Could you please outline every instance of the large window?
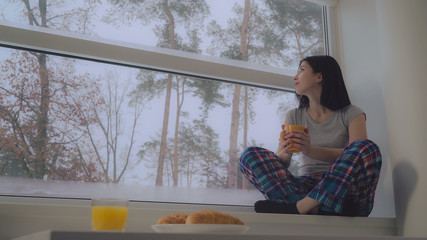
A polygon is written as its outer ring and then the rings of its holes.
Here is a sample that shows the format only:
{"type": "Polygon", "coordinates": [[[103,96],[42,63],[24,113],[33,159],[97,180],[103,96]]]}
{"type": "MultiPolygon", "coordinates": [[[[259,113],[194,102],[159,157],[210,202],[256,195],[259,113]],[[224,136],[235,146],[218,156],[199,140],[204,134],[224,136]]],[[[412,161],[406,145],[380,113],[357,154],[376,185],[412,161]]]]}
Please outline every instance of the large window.
{"type": "MultiPolygon", "coordinates": [[[[1,27],[10,34],[1,37],[0,63],[0,195],[44,196],[82,198],[121,195],[133,200],[149,201],[249,205],[262,196],[241,177],[238,168],[239,155],[247,146],[256,145],[275,150],[285,112],[296,106],[291,77],[296,70],[300,59],[308,55],[325,54],[324,28],[325,8],[311,2],[290,0],[228,1],[164,1],[48,1],[47,7],[35,1],[21,2],[7,1],[2,4],[1,17],[4,22],[1,27]]],[[[294,158],[293,171],[298,168],[298,156],[294,158]]]]}

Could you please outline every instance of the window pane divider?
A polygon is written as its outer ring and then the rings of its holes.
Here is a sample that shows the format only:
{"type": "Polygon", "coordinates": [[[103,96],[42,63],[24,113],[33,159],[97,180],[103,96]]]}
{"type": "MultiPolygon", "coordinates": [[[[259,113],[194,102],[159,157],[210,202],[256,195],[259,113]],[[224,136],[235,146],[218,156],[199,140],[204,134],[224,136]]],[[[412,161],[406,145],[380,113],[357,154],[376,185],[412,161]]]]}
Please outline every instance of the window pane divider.
{"type": "Polygon", "coordinates": [[[170,49],[156,47],[105,39],[93,36],[88,36],[45,28],[28,25],[0,21],[0,45],[17,49],[38,51],[58,55],[129,66],[186,75],[235,83],[289,91],[294,91],[292,74],[281,68],[234,60],[186,52],[170,49]]]}

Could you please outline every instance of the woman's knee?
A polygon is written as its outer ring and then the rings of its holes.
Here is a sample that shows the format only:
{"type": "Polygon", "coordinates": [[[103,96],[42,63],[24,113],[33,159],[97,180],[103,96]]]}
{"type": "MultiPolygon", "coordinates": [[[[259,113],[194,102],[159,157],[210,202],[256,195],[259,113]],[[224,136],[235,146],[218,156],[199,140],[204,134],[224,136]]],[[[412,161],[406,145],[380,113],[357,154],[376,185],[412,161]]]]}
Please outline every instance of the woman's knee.
{"type": "Polygon", "coordinates": [[[367,139],[362,139],[353,142],[347,146],[344,150],[343,154],[345,155],[350,154],[357,157],[356,159],[360,161],[365,161],[369,158],[369,164],[373,164],[377,165],[378,168],[380,168],[382,163],[382,158],[381,153],[379,147],[376,143],[371,140],[367,139]]]}
{"type": "Polygon", "coordinates": [[[242,155],[246,155],[244,154],[249,152],[250,153],[254,152],[258,152],[260,148],[255,146],[249,146],[251,147],[247,147],[243,152],[242,155]]]}
{"type": "Polygon", "coordinates": [[[361,146],[377,146],[372,140],[368,139],[361,139],[354,141],[349,144],[348,147],[361,146]]]}
{"type": "Polygon", "coordinates": [[[255,147],[251,147],[253,146],[246,148],[242,153],[240,157],[240,164],[242,164],[248,161],[248,159],[251,159],[251,157],[255,151],[255,147]]]}
{"type": "Polygon", "coordinates": [[[362,153],[374,155],[381,155],[380,149],[379,148],[377,144],[371,140],[367,139],[359,139],[361,140],[357,140],[349,144],[344,150],[344,152],[347,151],[358,151],[362,153]]]}
{"type": "Polygon", "coordinates": [[[248,161],[252,161],[254,158],[254,156],[259,155],[260,149],[259,147],[252,146],[247,148],[242,152],[240,159],[240,163],[241,165],[244,164],[244,165],[248,163],[248,161]]]}
{"type": "Polygon", "coordinates": [[[249,147],[241,154],[240,161],[240,169],[242,172],[242,168],[248,169],[252,169],[255,166],[264,164],[264,162],[268,162],[274,159],[275,159],[275,153],[267,149],[261,147],[251,146],[253,147],[249,147]]]}

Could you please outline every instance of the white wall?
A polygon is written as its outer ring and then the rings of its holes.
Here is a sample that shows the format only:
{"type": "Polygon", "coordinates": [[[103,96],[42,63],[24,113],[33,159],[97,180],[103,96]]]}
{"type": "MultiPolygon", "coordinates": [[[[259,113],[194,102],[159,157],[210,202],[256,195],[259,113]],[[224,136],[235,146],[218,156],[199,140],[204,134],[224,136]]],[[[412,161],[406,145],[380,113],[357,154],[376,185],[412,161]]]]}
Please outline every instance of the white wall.
{"type": "Polygon", "coordinates": [[[373,0],[343,0],[338,2],[337,10],[338,30],[338,34],[340,37],[339,58],[352,103],[362,108],[367,113],[367,123],[368,137],[379,145],[383,158],[383,163],[379,183],[377,187],[374,209],[370,216],[379,217],[395,217],[393,187],[391,173],[391,162],[390,158],[384,98],[380,68],[380,57],[378,29],[376,9],[376,2],[373,0]]]}
{"type": "Polygon", "coordinates": [[[380,145],[384,158],[384,166],[379,186],[377,200],[374,213],[380,216],[395,214],[398,234],[407,237],[427,237],[427,199],[427,159],[427,129],[426,125],[427,113],[427,69],[426,65],[427,49],[427,1],[423,0],[352,0],[341,0],[338,5],[341,36],[340,47],[340,58],[353,102],[365,109],[368,115],[368,126],[369,136],[380,145]],[[392,200],[394,194],[394,204],[392,200]]]}
{"type": "Polygon", "coordinates": [[[385,103],[388,122],[388,128],[395,194],[397,229],[400,235],[411,237],[427,237],[427,173],[427,129],[426,125],[427,113],[427,93],[427,69],[426,65],[427,49],[427,0],[376,0],[381,56],[381,79],[383,80],[385,103]]]}

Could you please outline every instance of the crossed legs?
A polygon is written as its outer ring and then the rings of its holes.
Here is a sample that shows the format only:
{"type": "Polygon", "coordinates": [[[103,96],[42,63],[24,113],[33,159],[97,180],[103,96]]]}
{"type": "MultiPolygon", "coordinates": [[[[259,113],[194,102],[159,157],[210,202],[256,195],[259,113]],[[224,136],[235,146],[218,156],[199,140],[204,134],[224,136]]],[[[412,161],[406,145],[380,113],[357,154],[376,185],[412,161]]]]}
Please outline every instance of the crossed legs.
{"type": "Polygon", "coordinates": [[[381,165],[381,155],[378,146],[370,140],[358,140],[346,147],[341,155],[335,162],[327,173],[314,174],[309,176],[296,177],[285,168],[274,153],[266,149],[255,147],[251,147],[245,150],[240,159],[240,169],[243,174],[265,197],[267,201],[260,201],[255,204],[255,211],[264,212],[314,214],[327,214],[359,216],[368,216],[372,209],[376,186],[378,181],[381,165]]]}

